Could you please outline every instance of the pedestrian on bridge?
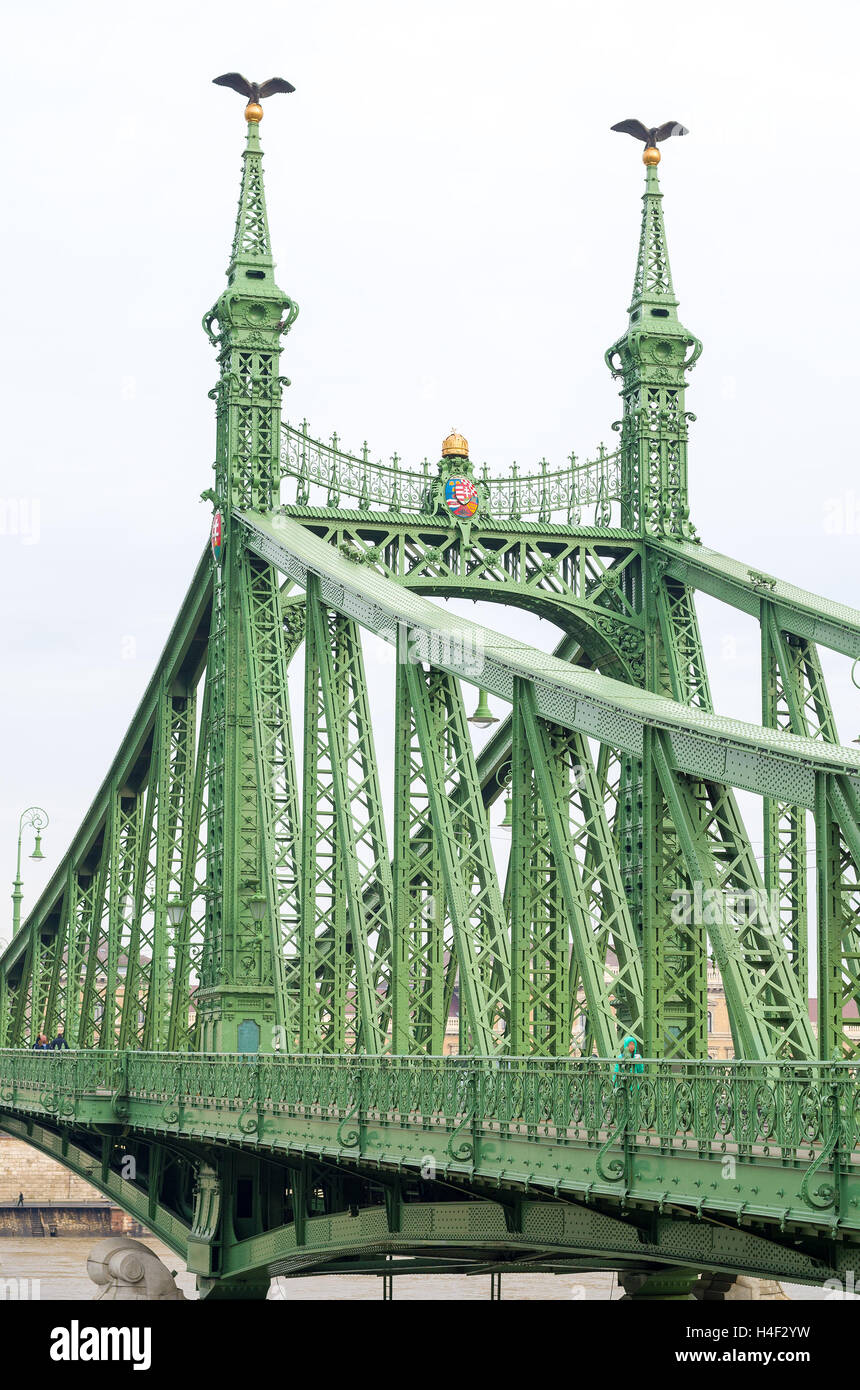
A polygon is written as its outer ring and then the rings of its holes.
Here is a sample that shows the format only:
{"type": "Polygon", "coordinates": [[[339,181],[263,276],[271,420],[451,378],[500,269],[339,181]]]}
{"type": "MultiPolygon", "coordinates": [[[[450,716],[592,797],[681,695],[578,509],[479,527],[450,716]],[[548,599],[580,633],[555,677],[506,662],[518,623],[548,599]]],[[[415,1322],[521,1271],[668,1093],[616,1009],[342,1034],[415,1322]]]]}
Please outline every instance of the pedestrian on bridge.
{"type": "Polygon", "coordinates": [[[56,1035],[50,1045],[51,1050],[69,1050],[69,1045],[65,1037],[63,1026],[59,1027],[56,1035]]]}
{"type": "Polygon", "coordinates": [[[631,1071],[640,1074],[644,1073],[644,1066],[638,1048],[636,1040],[632,1035],[626,1035],[623,1041],[618,1061],[615,1063],[613,1085],[617,1087],[622,1073],[631,1071]]]}
{"type": "Polygon", "coordinates": [[[37,1040],[33,1047],[33,1050],[50,1050],[50,1044],[45,1033],[40,1032],[37,1036],[37,1040]]]}

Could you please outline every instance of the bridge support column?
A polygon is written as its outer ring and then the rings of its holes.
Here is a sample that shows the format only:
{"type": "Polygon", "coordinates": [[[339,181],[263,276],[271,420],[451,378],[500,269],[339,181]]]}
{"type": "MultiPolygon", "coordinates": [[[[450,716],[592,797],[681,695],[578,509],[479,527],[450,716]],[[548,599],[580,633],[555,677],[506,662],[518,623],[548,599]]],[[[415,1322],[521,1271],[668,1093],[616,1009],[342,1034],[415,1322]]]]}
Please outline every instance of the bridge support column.
{"type": "Polygon", "coordinates": [[[619,1273],[619,1282],[624,1290],[622,1301],[658,1300],[665,1301],[693,1301],[694,1297],[692,1290],[699,1279],[699,1271],[678,1267],[663,1266],[641,1271],[624,1271],[619,1273]]]}

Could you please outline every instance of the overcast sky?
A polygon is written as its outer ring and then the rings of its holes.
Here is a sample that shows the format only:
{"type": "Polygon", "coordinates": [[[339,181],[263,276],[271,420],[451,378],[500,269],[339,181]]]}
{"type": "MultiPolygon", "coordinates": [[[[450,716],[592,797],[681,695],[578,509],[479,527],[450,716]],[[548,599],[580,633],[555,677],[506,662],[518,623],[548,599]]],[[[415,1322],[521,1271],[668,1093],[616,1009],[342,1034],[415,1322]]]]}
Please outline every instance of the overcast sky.
{"type": "MultiPolygon", "coordinates": [[[[288,77],[298,91],[269,100],[262,128],[270,224],[281,285],[302,307],[283,356],[286,417],[408,463],[435,456],[453,424],[494,471],[592,452],[621,411],[602,353],[624,328],[634,269],[643,175],[640,145],[608,128],[623,117],[684,122],[691,136],[668,142],[660,169],[674,280],[683,323],[705,342],[686,400],[697,416],[690,447],[691,513],[706,544],[823,594],[860,606],[858,453],[857,96],[858,6],[850,3],[703,3],[687,6],[465,0],[274,3],[42,3],[6,10],[2,57],[3,435],[0,529],[0,711],[5,738],[0,823],[0,894],[12,878],[19,811],[38,802],[51,814],[44,865],[26,864],[25,907],[32,906],[88,806],[133,715],[208,535],[208,509],[196,499],[212,479],[214,358],[199,321],[221,291],[232,234],[244,133],[241,98],[210,84],[224,70],[288,77]]],[[[757,720],[760,700],[756,625],[706,599],[700,605],[719,711],[757,720]]],[[[860,734],[860,710],[846,660],[825,657],[843,740],[860,734]]],[[[507,628],[552,644],[549,627],[516,617],[507,628]]]]}

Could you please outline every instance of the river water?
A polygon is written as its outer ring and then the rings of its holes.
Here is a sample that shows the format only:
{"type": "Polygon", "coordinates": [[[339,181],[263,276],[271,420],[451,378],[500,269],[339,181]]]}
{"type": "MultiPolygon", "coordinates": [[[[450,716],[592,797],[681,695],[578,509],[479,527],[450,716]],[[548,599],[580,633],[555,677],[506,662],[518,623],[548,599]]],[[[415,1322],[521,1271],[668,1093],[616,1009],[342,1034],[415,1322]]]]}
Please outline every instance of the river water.
{"type": "MultiPolygon", "coordinates": [[[[83,1238],[0,1238],[0,1280],[29,1281],[19,1286],[19,1293],[46,1300],[91,1301],[97,1289],[86,1273],[86,1258],[97,1241],[91,1236],[83,1238]]],[[[502,1276],[502,1296],[505,1300],[528,1301],[547,1300],[604,1301],[621,1298],[622,1292],[613,1273],[595,1273],[562,1275],[524,1274],[502,1276]]],[[[382,1300],[383,1285],[379,1276],[333,1275],[274,1280],[268,1297],[274,1301],[315,1300],[382,1300]]],[[[488,1275],[409,1275],[394,1279],[394,1301],[487,1301],[490,1296],[490,1280],[488,1275]]],[[[147,1236],[143,1241],[176,1275],[176,1281],[188,1298],[196,1298],[195,1277],[187,1272],[184,1263],[157,1239],[147,1236]]],[[[791,1300],[820,1299],[828,1296],[825,1291],[785,1283],[784,1291],[791,1300]]],[[[9,1284],[0,1286],[0,1298],[9,1297],[9,1284]]]]}

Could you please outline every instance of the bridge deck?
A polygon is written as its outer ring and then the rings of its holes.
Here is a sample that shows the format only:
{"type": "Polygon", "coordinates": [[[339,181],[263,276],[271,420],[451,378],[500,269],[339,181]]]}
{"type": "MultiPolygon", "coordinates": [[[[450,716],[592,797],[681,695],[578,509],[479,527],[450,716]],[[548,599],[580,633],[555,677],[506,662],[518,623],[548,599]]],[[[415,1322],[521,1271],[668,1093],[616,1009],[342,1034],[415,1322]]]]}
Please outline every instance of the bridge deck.
{"type": "Polygon", "coordinates": [[[642,1072],[615,1075],[615,1062],[596,1059],[511,1059],[464,1057],[190,1055],[100,1051],[48,1054],[0,1051],[0,1114],[37,1118],[75,1128],[121,1124],[138,1133],[243,1146],[408,1171],[467,1177],[524,1191],[550,1191],[586,1199],[611,1198],[661,1210],[668,1204],[694,1213],[763,1219],[782,1228],[795,1224],[860,1237],[860,1112],[856,1103],[856,1067],[846,1063],[644,1062],[642,1072]]]}

